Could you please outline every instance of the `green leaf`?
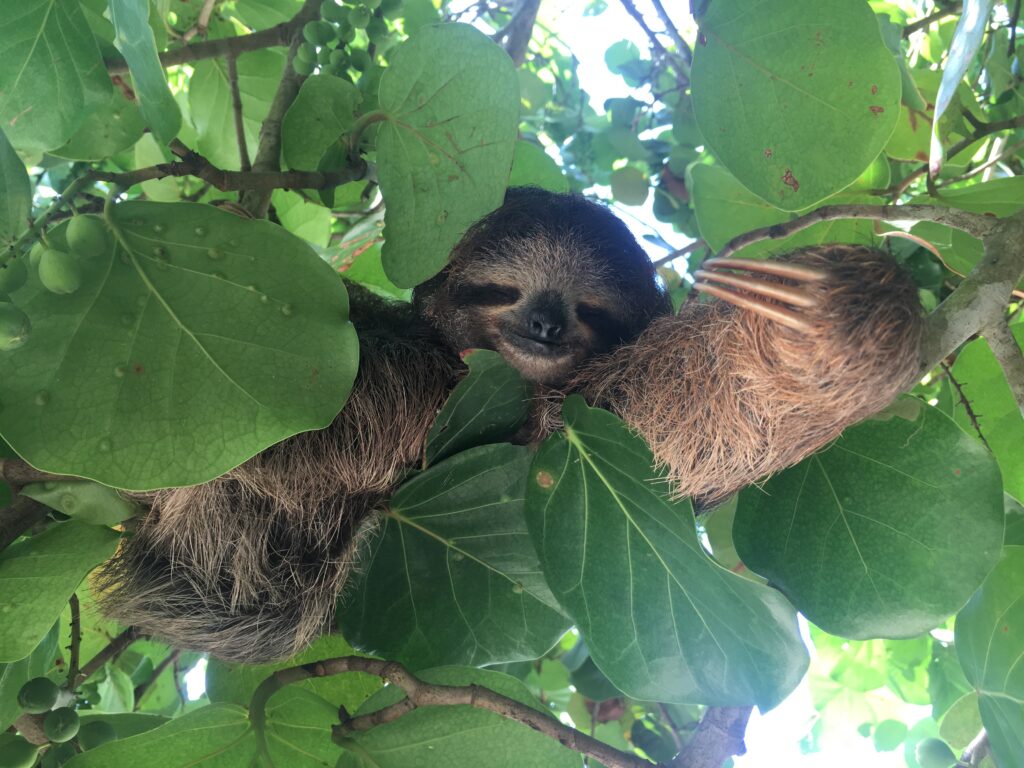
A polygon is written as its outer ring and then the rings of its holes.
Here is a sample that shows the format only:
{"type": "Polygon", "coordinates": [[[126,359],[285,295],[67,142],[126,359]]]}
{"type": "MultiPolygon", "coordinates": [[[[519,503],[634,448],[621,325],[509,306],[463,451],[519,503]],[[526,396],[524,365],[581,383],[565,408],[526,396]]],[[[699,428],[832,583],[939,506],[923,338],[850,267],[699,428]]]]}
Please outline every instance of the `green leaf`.
{"type": "Polygon", "coordinates": [[[341,749],[332,740],[332,729],[339,721],[339,708],[308,691],[295,686],[288,686],[275,694],[267,704],[266,739],[271,765],[292,768],[321,768],[333,766],[341,755],[341,749]]]}
{"type": "Polygon", "coordinates": [[[509,187],[524,186],[534,186],[554,192],[561,193],[569,193],[569,182],[556,162],[537,144],[521,139],[516,144],[509,182],[509,187]]]}
{"type": "Polygon", "coordinates": [[[1004,544],[1011,545],[1024,545],[1024,506],[1019,501],[1008,494],[1004,494],[1004,501],[1006,513],[1006,528],[1004,540],[1004,544]]]}
{"type": "Polygon", "coordinates": [[[97,690],[100,701],[92,703],[95,709],[107,713],[131,713],[135,707],[134,686],[131,676],[118,666],[108,662],[105,666],[103,679],[97,683],[97,690]]]}
{"type": "MultiPolygon", "coordinates": [[[[1024,442],[1024,419],[1000,365],[984,340],[978,339],[964,346],[959,353],[951,372],[963,395],[970,404],[979,428],[1000,467],[1005,491],[1016,498],[1024,498],[1024,451],[1020,450],[1024,442]]],[[[954,397],[954,419],[969,435],[977,435],[976,429],[959,397],[954,397]]],[[[1024,326],[1017,325],[1013,328],[1018,344],[1024,349],[1024,326]]]]}
{"type": "MultiPolygon", "coordinates": [[[[519,723],[482,709],[462,706],[419,707],[395,721],[352,736],[353,744],[337,763],[338,768],[410,768],[414,766],[456,768],[520,768],[524,766],[543,766],[547,768],[578,768],[580,762],[578,754],[562,746],[556,741],[519,723]]],[[[539,710],[545,711],[520,681],[507,675],[489,670],[454,667],[442,667],[421,672],[416,675],[428,683],[453,686],[480,685],[539,710]]],[[[394,686],[390,686],[370,699],[356,714],[365,715],[400,701],[405,696],[394,686]]]]}
{"type": "Polygon", "coordinates": [[[610,182],[612,193],[615,199],[622,204],[635,206],[642,205],[646,202],[649,190],[649,180],[643,172],[631,165],[612,171],[610,182]]]}
{"type": "MultiPolygon", "coordinates": [[[[74,295],[55,295],[43,289],[35,275],[14,297],[34,323],[32,340],[14,352],[0,354],[0,361],[13,372],[0,380],[0,432],[25,459],[42,470],[87,477],[118,488],[143,489],[193,484],[219,476],[264,448],[298,432],[327,426],[344,404],[356,371],[357,340],[347,318],[347,299],[341,280],[306,244],[272,223],[243,219],[210,206],[191,203],[168,204],[133,201],[115,206],[109,215],[116,234],[107,253],[95,258],[83,258],[83,285],[74,295]]],[[[50,230],[49,239],[60,242],[64,230],[50,230]]]]}
{"type": "Polygon", "coordinates": [[[898,66],[882,41],[872,9],[865,3],[842,0],[792,0],[782,6],[759,4],[752,6],[742,0],[714,0],[701,20],[701,44],[696,46],[692,72],[694,110],[701,131],[710,149],[750,191],[787,211],[808,208],[852,183],[883,149],[898,119],[901,82],[898,66]]]}
{"type": "MultiPolygon", "coordinates": [[[[198,137],[198,151],[219,168],[240,169],[240,151],[237,139],[227,66],[223,59],[217,58],[196,62],[189,84],[189,104],[198,137]]],[[[249,157],[254,157],[258,144],[260,126],[267,115],[283,71],[285,60],[282,51],[268,48],[247,53],[237,59],[238,82],[243,112],[243,123],[249,157]]]]}
{"type": "Polygon", "coordinates": [[[408,481],[392,497],[379,539],[366,559],[365,572],[340,608],[339,625],[353,645],[418,669],[442,663],[485,664],[538,658],[550,649],[569,625],[545,584],[522,515],[524,484],[531,453],[525,447],[499,444],[475,448],[452,457],[408,481]]]}
{"type": "MultiPolygon", "coordinates": [[[[717,251],[734,237],[754,229],[781,223],[797,218],[798,214],[782,211],[749,191],[727,170],[720,166],[697,164],[690,171],[692,202],[702,237],[713,251],[717,251]]],[[[832,242],[870,244],[874,241],[873,222],[846,220],[821,222],[782,240],[763,241],[741,249],[740,255],[749,258],[764,254],[780,252],[803,246],[832,242]]],[[[868,195],[844,192],[829,201],[839,203],[872,203],[881,201],[868,195]]]]}
{"type": "Polygon", "coordinates": [[[443,459],[474,446],[510,439],[525,422],[529,414],[530,400],[533,395],[533,385],[528,382],[496,352],[485,350],[475,350],[464,359],[471,371],[452,391],[433,424],[428,435],[426,450],[426,464],[432,465],[443,459]]]}
{"type": "MultiPolygon", "coordinates": [[[[135,145],[133,154],[135,168],[142,168],[166,162],[170,159],[165,156],[165,151],[156,141],[151,134],[145,133],[135,145]]],[[[175,202],[181,199],[181,191],[178,180],[173,177],[151,180],[140,183],[143,192],[149,200],[157,202],[175,202]]]]}
{"type": "MultiPolygon", "coordinates": [[[[209,659],[206,671],[206,692],[211,702],[218,703],[223,702],[248,706],[254,692],[259,684],[277,670],[330,658],[351,655],[355,653],[341,635],[329,634],[320,637],[305,651],[289,660],[274,664],[253,665],[249,664],[232,664],[213,658],[209,659]]],[[[353,712],[383,684],[377,676],[360,673],[347,674],[308,679],[288,687],[305,689],[337,707],[342,705],[348,712],[353,712]]]]}
{"type": "Polygon", "coordinates": [[[912,419],[893,413],[848,429],[830,448],[742,493],[733,532],[738,552],[747,566],[776,584],[812,622],[833,634],[848,638],[913,637],[938,625],[964,604],[997,560],[1003,537],[1003,503],[998,468],[988,453],[940,412],[909,399],[903,402],[915,405],[912,419]]]}
{"type": "Polygon", "coordinates": [[[0,555],[0,603],[3,607],[4,620],[0,627],[0,661],[17,661],[29,655],[55,623],[68,599],[88,572],[113,554],[120,536],[110,529],[70,521],[55,525],[37,536],[15,542],[0,555]]]}
{"type": "Polygon", "coordinates": [[[7,246],[15,241],[26,229],[31,211],[32,199],[30,181],[23,162],[15,152],[4,133],[0,130],[0,253],[5,253],[7,246]]]}
{"type": "Polygon", "coordinates": [[[55,156],[74,160],[99,161],[113,156],[134,144],[143,136],[145,125],[138,105],[127,100],[120,89],[113,89],[108,104],[90,113],[66,143],[49,152],[55,156]]]}
{"type": "Polygon", "coordinates": [[[1024,667],[1021,663],[1021,650],[1024,646],[1024,546],[1007,546],[998,564],[958,616],[955,627],[955,643],[958,657],[968,680],[980,694],[979,706],[994,757],[999,765],[1012,766],[1024,752],[1024,667]]]}
{"type": "Polygon", "coordinates": [[[518,82],[514,68],[506,53],[482,33],[464,24],[447,24],[422,28],[394,50],[379,86],[380,109],[387,115],[377,135],[378,177],[387,206],[383,264],[388,275],[398,287],[412,287],[438,272],[446,263],[450,251],[471,224],[501,205],[513,160],[519,110],[518,82]]]}
{"type": "Polygon", "coordinates": [[[251,768],[258,751],[257,739],[251,730],[246,710],[231,704],[216,704],[193,711],[153,729],[128,738],[116,740],[77,755],[65,764],[69,768],[135,768],[142,765],[148,768],[189,768],[200,765],[212,768],[251,768]]]}
{"type": "Polygon", "coordinates": [[[106,102],[111,89],[110,80],[93,36],[77,0],[23,0],[0,16],[0,122],[11,143],[20,150],[41,151],[62,145],[75,131],[88,113],[106,102]]]}
{"type": "Polygon", "coordinates": [[[588,407],[576,396],[567,399],[563,411],[565,433],[556,433],[544,442],[531,468],[527,492],[527,521],[549,586],[580,629],[594,662],[617,688],[633,698],[666,702],[773,707],[797,685],[807,666],[807,653],[799,638],[794,610],[778,592],[730,573],[710,560],[697,539],[690,502],[673,501],[645,443],[611,413],[588,407]]]}
{"type": "Polygon", "coordinates": [[[118,739],[125,739],[154,729],[168,722],[168,718],[153,714],[139,713],[95,713],[83,710],[78,712],[83,725],[91,721],[100,720],[109,724],[113,727],[118,739]]]}
{"type": "Polygon", "coordinates": [[[329,243],[333,218],[330,210],[321,205],[309,202],[297,193],[277,188],[272,194],[272,202],[280,224],[287,230],[313,244],[324,247],[329,243]]]}
{"type": "Polygon", "coordinates": [[[84,481],[53,481],[51,482],[30,484],[22,489],[22,494],[38,501],[57,511],[89,524],[111,526],[115,525],[137,513],[138,507],[120,495],[115,489],[96,483],[84,481]]]}
{"type": "Polygon", "coordinates": [[[5,730],[23,713],[16,697],[20,689],[28,680],[46,675],[52,668],[58,653],[58,625],[55,623],[32,652],[21,660],[0,665],[0,730],[5,730]]]}
{"type": "Polygon", "coordinates": [[[321,74],[309,77],[303,84],[295,100],[286,113],[281,127],[281,137],[284,160],[289,168],[316,171],[321,157],[344,134],[349,132],[354,122],[354,113],[362,98],[360,92],[353,84],[333,75],[321,74]]]}
{"type": "Polygon", "coordinates": [[[158,56],[155,38],[148,20],[149,5],[135,0],[108,0],[111,21],[116,31],[115,45],[127,61],[138,98],[142,117],[159,143],[166,144],[176,137],[181,127],[181,113],[168,85],[166,77],[158,56]]]}

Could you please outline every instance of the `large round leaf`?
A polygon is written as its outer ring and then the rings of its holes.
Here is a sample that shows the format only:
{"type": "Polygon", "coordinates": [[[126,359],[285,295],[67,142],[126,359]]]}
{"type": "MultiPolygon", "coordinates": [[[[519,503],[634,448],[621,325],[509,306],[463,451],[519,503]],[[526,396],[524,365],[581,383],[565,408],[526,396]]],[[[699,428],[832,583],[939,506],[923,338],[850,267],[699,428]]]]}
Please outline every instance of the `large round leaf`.
{"type": "Polygon", "coordinates": [[[850,638],[911,637],[937,626],[966,602],[997,560],[1003,539],[1004,507],[998,466],[984,448],[938,411],[909,398],[905,401],[910,418],[894,414],[850,428],[833,446],[741,494],[734,527],[734,539],[743,563],[778,586],[810,620],[832,634],[850,638]]]}
{"type": "Polygon", "coordinates": [[[1015,765],[1024,752],[1024,665],[1021,658],[1024,645],[1024,546],[1006,546],[1002,559],[957,618],[955,629],[955,645],[964,674],[980,695],[979,706],[997,764],[1009,766],[1015,765]]]}
{"type": "MultiPolygon", "coordinates": [[[[84,275],[81,289],[69,296],[46,292],[35,275],[14,297],[33,322],[33,333],[25,346],[0,355],[5,374],[0,383],[0,432],[18,453],[40,469],[90,478],[118,488],[145,489],[199,483],[220,475],[266,447],[298,432],[327,426],[345,402],[356,371],[357,341],[347,318],[347,298],[340,278],[303,242],[271,223],[243,219],[204,204],[128,202],[111,209],[109,248],[96,258],[80,257],[84,275]]],[[[63,230],[50,232],[49,241],[61,244],[63,230]]]]}
{"type": "Polygon", "coordinates": [[[338,618],[344,634],[355,646],[416,668],[452,663],[479,665],[539,658],[570,625],[544,582],[523,517],[524,485],[531,455],[527,448],[500,443],[471,449],[444,461],[403,485],[391,500],[381,536],[371,552],[361,580],[344,602],[338,618]]]}
{"type": "Polygon", "coordinates": [[[447,24],[423,28],[395,50],[380,83],[379,101],[386,118],[377,135],[378,177],[387,206],[383,263],[388,276],[400,287],[411,287],[434,275],[446,264],[449,253],[470,224],[501,205],[512,165],[519,112],[519,88],[515,70],[506,53],[482,33],[464,24],[447,24]]]}
{"type": "Polygon", "coordinates": [[[582,632],[593,660],[615,687],[634,698],[666,702],[773,707],[797,685],[807,667],[807,654],[798,634],[795,612],[779,592],[731,573],[710,560],[698,541],[690,501],[673,501],[653,465],[650,448],[612,414],[586,406],[582,399],[573,396],[564,406],[565,433],[557,433],[544,442],[533,464],[527,489],[527,521],[549,586],[582,632]]]}
{"type": "Polygon", "coordinates": [[[883,42],[871,7],[859,0],[790,0],[784,3],[749,3],[744,0],[714,0],[700,21],[700,44],[696,46],[692,72],[694,109],[699,127],[710,149],[748,189],[783,210],[798,210],[814,204],[852,183],[882,150],[894,128],[899,112],[901,81],[897,63],[883,42]]]}
{"type": "Polygon", "coordinates": [[[320,161],[327,149],[349,131],[354,121],[354,112],[362,98],[359,91],[352,83],[332,75],[320,74],[309,77],[303,84],[295,100],[284,116],[281,131],[282,150],[285,162],[291,169],[316,170],[320,161]]]}

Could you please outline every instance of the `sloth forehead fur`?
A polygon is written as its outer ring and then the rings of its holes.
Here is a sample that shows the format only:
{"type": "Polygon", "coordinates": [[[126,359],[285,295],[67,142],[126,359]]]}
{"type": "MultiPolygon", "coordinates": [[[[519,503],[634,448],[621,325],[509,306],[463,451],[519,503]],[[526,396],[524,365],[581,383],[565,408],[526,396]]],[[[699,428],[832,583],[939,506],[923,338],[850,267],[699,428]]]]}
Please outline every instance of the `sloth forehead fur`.
{"type": "Polygon", "coordinates": [[[652,264],[624,225],[605,208],[577,196],[556,194],[532,188],[512,188],[508,192],[504,206],[471,227],[454,250],[447,269],[417,289],[414,302],[419,314],[440,332],[452,349],[483,348],[497,351],[529,380],[550,385],[562,384],[583,361],[633,339],[656,317],[669,311],[669,302],[658,284],[652,264]]]}

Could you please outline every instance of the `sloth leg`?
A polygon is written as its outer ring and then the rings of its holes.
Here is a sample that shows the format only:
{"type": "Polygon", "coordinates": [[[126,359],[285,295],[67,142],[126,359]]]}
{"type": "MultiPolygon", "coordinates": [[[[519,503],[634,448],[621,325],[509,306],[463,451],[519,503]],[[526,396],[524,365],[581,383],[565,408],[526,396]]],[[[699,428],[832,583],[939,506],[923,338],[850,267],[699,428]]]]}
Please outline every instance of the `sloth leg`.
{"type": "Polygon", "coordinates": [[[688,302],[678,315],[658,318],[636,341],[584,366],[572,387],[592,403],[612,410],[647,440],[658,462],[664,466],[677,492],[710,503],[798,461],[832,441],[847,426],[878,411],[914,381],[922,318],[915,284],[888,255],[866,247],[833,245],[801,249],[776,261],[716,260],[698,275],[697,290],[725,300],[706,303],[688,302]]]}

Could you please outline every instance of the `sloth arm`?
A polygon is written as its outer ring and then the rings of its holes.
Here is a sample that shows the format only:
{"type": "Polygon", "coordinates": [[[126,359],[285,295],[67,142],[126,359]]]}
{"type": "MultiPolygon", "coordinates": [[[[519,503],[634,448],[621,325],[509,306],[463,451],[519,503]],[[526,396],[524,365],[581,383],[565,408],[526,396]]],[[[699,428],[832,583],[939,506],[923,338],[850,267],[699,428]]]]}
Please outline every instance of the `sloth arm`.
{"type": "Polygon", "coordinates": [[[798,265],[791,276],[768,275],[758,263],[731,259],[699,275],[698,289],[724,299],[707,303],[688,302],[678,315],[660,317],[635,341],[589,363],[579,374],[573,387],[592,403],[612,410],[649,443],[657,461],[665,467],[677,493],[713,504],[744,486],[795,463],[836,438],[845,427],[881,409],[913,382],[918,366],[921,314],[915,284],[887,255],[869,248],[831,245],[796,251],[774,263],[798,265]],[[753,263],[753,276],[724,271],[753,263]]]}

